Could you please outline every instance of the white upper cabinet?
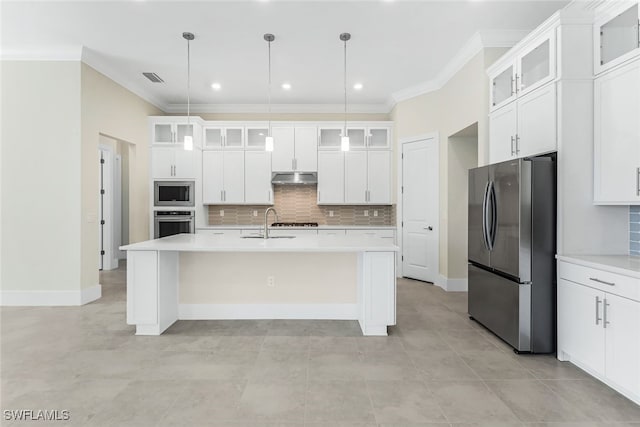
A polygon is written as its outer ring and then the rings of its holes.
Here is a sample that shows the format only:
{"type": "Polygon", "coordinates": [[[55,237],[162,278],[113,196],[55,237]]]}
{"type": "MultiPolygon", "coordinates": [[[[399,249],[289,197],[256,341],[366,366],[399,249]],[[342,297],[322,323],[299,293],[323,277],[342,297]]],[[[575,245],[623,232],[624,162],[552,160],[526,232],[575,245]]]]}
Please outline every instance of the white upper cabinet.
{"type": "Polygon", "coordinates": [[[552,152],[557,150],[557,146],[556,123],[557,119],[556,108],[556,84],[551,84],[518,99],[517,104],[517,111],[518,119],[517,132],[515,136],[515,153],[517,157],[525,157],[552,152]]]}
{"type": "Polygon", "coordinates": [[[244,128],[240,126],[232,127],[210,126],[204,126],[203,131],[203,148],[206,149],[236,149],[235,150],[244,148],[244,128]]]}
{"type": "Polygon", "coordinates": [[[246,148],[248,149],[265,150],[265,142],[269,132],[268,126],[247,126],[246,131],[246,148]]]}
{"type": "Polygon", "coordinates": [[[151,166],[152,178],[157,179],[195,179],[195,156],[194,151],[187,151],[180,147],[157,147],[152,147],[151,154],[151,166]]]}
{"type": "Polygon", "coordinates": [[[367,202],[368,181],[367,178],[367,151],[352,151],[345,152],[344,159],[345,187],[345,203],[350,204],[363,204],[367,202]]]}
{"type": "Polygon", "coordinates": [[[291,172],[295,171],[306,172],[313,172],[317,171],[317,127],[272,127],[272,133],[274,140],[274,146],[272,168],[274,172],[291,172]]]}
{"type": "Polygon", "coordinates": [[[594,24],[594,73],[598,74],[631,59],[640,54],[640,32],[639,28],[640,18],[640,9],[637,1],[622,1],[610,3],[615,5],[605,13],[600,15],[594,24]]]}
{"type": "Polygon", "coordinates": [[[344,163],[344,153],[340,151],[320,151],[318,154],[318,177],[317,204],[345,204],[345,186],[344,163]]]}
{"type": "Polygon", "coordinates": [[[530,44],[530,46],[517,56],[517,65],[518,73],[516,76],[516,90],[517,96],[522,96],[554,80],[556,76],[555,30],[551,30],[530,44]]]}
{"type": "Polygon", "coordinates": [[[389,151],[353,151],[344,153],[345,204],[391,204],[391,182],[390,175],[391,157],[389,151]]]}
{"type": "MultiPolygon", "coordinates": [[[[389,149],[391,145],[391,126],[370,126],[366,122],[362,123],[348,123],[347,128],[347,135],[350,140],[350,149],[354,150],[363,149],[389,149]]],[[[339,150],[341,147],[341,138],[343,133],[344,125],[335,124],[330,126],[325,125],[319,127],[318,134],[318,148],[322,150],[327,149],[339,150]]]]}
{"type": "Polygon", "coordinates": [[[169,122],[154,122],[152,125],[152,144],[182,144],[186,135],[193,137],[195,136],[195,124],[193,123],[185,124],[187,123],[169,122]]]}
{"type": "Polygon", "coordinates": [[[640,59],[639,59],[597,77],[594,82],[594,203],[599,204],[640,204],[640,59]]]}
{"type": "Polygon", "coordinates": [[[203,204],[241,204],[245,202],[244,188],[245,184],[244,169],[244,157],[245,153],[242,151],[204,151],[202,154],[202,177],[203,199],[203,204]]]}
{"type": "Polygon", "coordinates": [[[501,64],[489,68],[490,90],[490,109],[493,111],[538,88],[553,81],[556,77],[556,47],[555,28],[551,28],[521,48],[501,64]]]}
{"type": "Polygon", "coordinates": [[[490,133],[489,137],[490,141],[489,154],[490,163],[496,163],[508,160],[516,157],[516,147],[517,121],[517,108],[515,102],[490,114],[490,133]]]}
{"type": "Polygon", "coordinates": [[[245,168],[244,166],[245,176],[244,182],[245,188],[245,203],[263,205],[273,204],[273,191],[271,183],[271,153],[263,151],[247,151],[245,154],[245,168]]]}

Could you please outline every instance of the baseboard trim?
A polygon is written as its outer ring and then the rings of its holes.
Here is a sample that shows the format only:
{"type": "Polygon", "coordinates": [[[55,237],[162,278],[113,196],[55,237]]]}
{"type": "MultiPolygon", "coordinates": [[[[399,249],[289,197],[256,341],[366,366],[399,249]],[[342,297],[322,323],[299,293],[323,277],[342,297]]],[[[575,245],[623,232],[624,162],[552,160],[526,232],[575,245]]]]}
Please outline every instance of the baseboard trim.
{"type": "Polygon", "coordinates": [[[352,304],[179,304],[178,318],[182,320],[212,320],[235,319],[290,319],[323,320],[327,319],[340,320],[357,320],[357,304],[352,304]]]}
{"type": "Polygon", "coordinates": [[[465,279],[457,279],[447,278],[446,276],[440,275],[438,281],[439,282],[435,284],[448,292],[464,292],[468,291],[468,279],[464,278],[465,279]]]}
{"type": "Polygon", "coordinates": [[[79,290],[59,291],[43,291],[39,290],[33,291],[10,291],[6,290],[0,291],[0,306],[80,306],[96,300],[101,297],[101,285],[97,284],[93,286],[79,290]]]}

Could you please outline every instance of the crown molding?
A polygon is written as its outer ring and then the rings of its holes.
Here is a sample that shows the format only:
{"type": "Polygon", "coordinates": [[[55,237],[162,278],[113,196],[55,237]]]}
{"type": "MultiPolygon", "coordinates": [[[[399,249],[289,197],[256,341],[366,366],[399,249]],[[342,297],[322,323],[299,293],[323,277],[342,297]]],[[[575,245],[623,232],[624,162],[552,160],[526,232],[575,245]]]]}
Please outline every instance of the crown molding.
{"type": "MultiPolygon", "coordinates": [[[[268,113],[269,109],[267,104],[191,104],[190,111],[194,113],[268,113]]],[[[331,114],[344,113],[344,104],[272,104],[270,113],[327,113],[331,114]]],[[[387,114],[390,110],[387,104],[350,104],[348,107],[348,114],[355,114],[361,113],[371,114],[380,113],[387,114]]],[[[163,110],[168,113],[186,113],[187,109],[187,104],[167,104],[163,110]]]]}
{"type": "Polygon", "coordinates": [[[457,73],[474,57],[485,48],[511,48],[530,32],[526,30],[487,30],[475,33],[446,65],[434,79],[419,84],[393,93],[387,103],[391,111],[397,103],[414,97],[435,91],[440,89],[457,73]]]}
{"type": "Polygon", "coordinates": [[[21,49],[2,48],[0,51],[0,60],[7,61],[80,61],[82,57],[83,46],[53,46],[45,48],[21,49]]]}

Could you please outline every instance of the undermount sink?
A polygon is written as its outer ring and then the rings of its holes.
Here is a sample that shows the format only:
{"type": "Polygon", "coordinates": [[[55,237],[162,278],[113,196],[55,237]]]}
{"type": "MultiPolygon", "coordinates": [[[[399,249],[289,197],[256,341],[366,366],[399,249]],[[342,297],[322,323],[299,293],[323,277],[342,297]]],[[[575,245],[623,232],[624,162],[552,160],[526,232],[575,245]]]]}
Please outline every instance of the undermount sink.
{"type": "MultiPolygon", "coordinates": [[[[281,236],[270,236],[266,239],[292,239],[296,237],[297,236],[285,236],[279,235],[281,236]]],[[[264,236],[260,235],[244,235],[246,236],[241,236],[241,238],[245,239],[249,238],[256,239],[264,239],[264,236]]]]}

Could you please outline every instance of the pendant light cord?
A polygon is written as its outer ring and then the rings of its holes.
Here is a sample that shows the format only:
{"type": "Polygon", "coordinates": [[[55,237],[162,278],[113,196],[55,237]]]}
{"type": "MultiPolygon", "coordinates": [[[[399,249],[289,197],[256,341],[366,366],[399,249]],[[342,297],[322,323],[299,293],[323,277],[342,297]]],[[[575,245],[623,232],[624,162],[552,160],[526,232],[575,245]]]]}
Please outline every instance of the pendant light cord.
{"type": "Polygon", "coordinates": [[[344,137],[348,136],[347,133],[347,40],[344,40],[344,137]]]}
{"type": "Polygon", "coordinates": [[[187,125],[191,124],[190,123],[190,41],[191,40],[187,39],[187,69],[188,73],[187,80],[187,111],[188,115],[187,120],[187,125]]]}
{"type": "Polygon", "coordinates": [[[271,41],[268,41],[268,136],[271,136],[271,88],[272,84],[271,69],[271,41]]]}

